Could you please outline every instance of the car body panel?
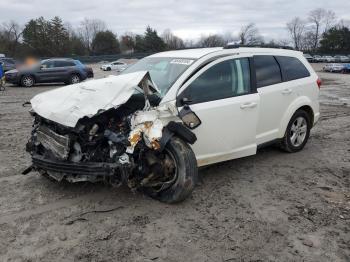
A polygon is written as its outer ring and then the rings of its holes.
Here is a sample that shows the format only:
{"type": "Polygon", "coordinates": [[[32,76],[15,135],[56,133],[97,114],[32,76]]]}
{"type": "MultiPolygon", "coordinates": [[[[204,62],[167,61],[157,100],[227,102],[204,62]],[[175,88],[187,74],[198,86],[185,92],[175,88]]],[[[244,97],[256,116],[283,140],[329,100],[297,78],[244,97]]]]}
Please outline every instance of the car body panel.
{"type": "Polygon", "coordinates": [[[147,72],[143,71],[144,72],[133,73],[109,77],[93,81],[86,82],[59,88],[36,95],[31,101],[32,107],[36,113],[45,118],[69,127],[75,127],[79,119],[80,119],[86,116],[91,117],[95,115],[100,111],[104,111],[111,108],[115,108],[124,103],[129,99],[142,79],[146,76],[147,72]]]}

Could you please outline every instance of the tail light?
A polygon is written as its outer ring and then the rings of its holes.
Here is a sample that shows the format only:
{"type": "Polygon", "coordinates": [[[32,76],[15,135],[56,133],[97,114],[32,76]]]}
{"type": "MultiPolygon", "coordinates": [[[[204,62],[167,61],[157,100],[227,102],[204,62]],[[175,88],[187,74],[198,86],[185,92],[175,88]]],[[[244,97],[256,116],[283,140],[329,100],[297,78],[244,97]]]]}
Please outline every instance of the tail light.
{"type": "Polygon", "coordinates": [[[320,78],[318,78],[316,82],[319,88],[321,88],[322,84],[322,82],[320,78]]]}

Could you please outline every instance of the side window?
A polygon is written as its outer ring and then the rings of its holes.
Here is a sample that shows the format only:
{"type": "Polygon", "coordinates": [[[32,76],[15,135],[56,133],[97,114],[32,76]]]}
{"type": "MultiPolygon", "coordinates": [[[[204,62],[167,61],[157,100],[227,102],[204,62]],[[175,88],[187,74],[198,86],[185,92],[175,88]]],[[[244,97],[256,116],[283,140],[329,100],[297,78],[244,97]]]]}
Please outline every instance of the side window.
{"type": "Polygon", "coordinates": [[[76,65],[73,63],[75,62],[66,61],[55,61],[55,67],[67,67],[76,65]]]}
{"type": "Polygon", "coordinates": [[[254,56],[254,62],[256,73],[257,88],[260,88],[266,86],[277,84],[282,82],[281,70],[276,60],[273,56],[267,56],[261,55],[263,56],[254,56]]]}
{"type": "Polygon", "coordinates": [[[284,81],[289,81],[307,77],[311,76],[309,72],[302,62],[298,59],[294,57],[277,56],[276,58],[281,67],[284,81]]]}
{"type": "Polygon", "coordinates": [[[44,68],[53,68],[54,66],[54,62],[52,61],[45,61],[41,63],[41,66],[44,68]]]}
{"type": "Polygon", "coordinates": [[[213,66],[203,73],[188,86],[181,96],[181,97],[185,97],[191,101],[190,104],[200,103],[232,97],[250,93],[250,70],[249,61],[246,57],[242,59],[226,60],[213,66]]]}

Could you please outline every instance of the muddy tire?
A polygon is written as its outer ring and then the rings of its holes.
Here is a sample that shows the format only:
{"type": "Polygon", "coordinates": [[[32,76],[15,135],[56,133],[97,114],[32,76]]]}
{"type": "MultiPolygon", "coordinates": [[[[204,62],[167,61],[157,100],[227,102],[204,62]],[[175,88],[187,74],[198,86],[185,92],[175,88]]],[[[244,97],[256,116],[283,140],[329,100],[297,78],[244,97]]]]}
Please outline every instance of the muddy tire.
{"type": "Polygon", "coordinates": [[[145,188],[143,192],[153,198],[165,203],[175,203],[180,202],[184,200],[190,196],[196,185],[198,180],[198,173],[197,162],[194,153],[188,144],[179,138],[173,137],[166,146],[165,150],[167,150],[172,154],[175,161],[176,166],[177,170],[177,175],[176,179],[172,185],[168,188],[162,191],[156,193],[149,189],[145,188]]]}
{"type": "Polygon", "coordinates": [[[287,127],[284,138],[282,140],[281,144],[281,148],[285,151],[291,153],[297,152],[302,150],[306,144],[310,135],[311,125],[312,127],[311,121],[311,117],[306,111],[302,110],[298,110],[292,117],[287,127]]]}

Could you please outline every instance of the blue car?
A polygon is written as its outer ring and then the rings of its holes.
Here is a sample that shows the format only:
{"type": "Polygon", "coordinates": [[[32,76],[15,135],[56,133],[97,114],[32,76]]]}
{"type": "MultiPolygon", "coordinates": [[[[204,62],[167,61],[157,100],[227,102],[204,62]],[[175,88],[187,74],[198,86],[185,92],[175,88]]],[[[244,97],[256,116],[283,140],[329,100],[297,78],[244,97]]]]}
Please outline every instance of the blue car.
{"type": "Polygon", "coordinates": [[[94,76],[92,68],[83,65],[80,61],[71,59],[59,58],[61,59],[50,59],[44,60],[36,64],[32,65],[28,67],[24,67],[14,70],[7,71],[5,74],[6,81],[13,84],[22,86],[27,87],[31,87],[38,83],[57,83],[62,82],[66,84],[75,84],[80,82],[88,78],[92,78],[94,76]]]}

